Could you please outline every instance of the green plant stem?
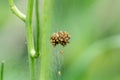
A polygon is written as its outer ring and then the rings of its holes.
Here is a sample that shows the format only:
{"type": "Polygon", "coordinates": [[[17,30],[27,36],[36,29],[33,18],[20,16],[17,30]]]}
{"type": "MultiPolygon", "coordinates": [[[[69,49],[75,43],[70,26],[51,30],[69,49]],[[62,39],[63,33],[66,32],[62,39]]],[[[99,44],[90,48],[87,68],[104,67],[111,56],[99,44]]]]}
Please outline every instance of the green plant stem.
{"type": "Polygon", "coordinates": [[[29,63],[30,75],[30,80],[36,80],[36,75],[35,72],[36,74],[35,67],[36,69],[35,64],[35,59],[33,57],[29,57],[29,63]]]}
{"type": "Polygon", "coordinates": [[[4,60],[1,64],[1,76],[0,80],[3,80],[4,74],[4,60]]]}
{"type": "MultiPolygon", "coordinates": [[[[27,13],[27,15],[26,16],[18,10],[18,9],[14,4],[13,0],[8,0],[11,8],[11,11],[18,17],[25,22],[26,26],[26,36],[27,40],[28,54],[29,64],[30,76],[30,80],[36,80],[35,69],[36,64],[35,63],[36,52],[34,46],[33,35],[32,22],[32,18],[33,8],[34,0],[28,0],[27,13]]],[[[39,48],[39,43],[38,46],[39,48]]],[[[38,38],[38,35],[37,36],[38,38]]]]}
{"type": "Polygon", "coordinates": [[[36,8],[35,6],[36,10],[36,57],[40,56],[39,55],[40,48],[39,44],[40,46],[40,41],[39,36],[40,38],[40,32],[39,27],[40,29],[40,25],[39,21],[40,23],[39,16],[39,0],[36,0],[36,8]]]}
{"type": "Polygon", "coordinates": [[[50,63],[51,63],[50,59],[51,61],[50,56],[50,51],[48,46],[49,42],[49,35],[48,37],[49,33],[49,30],[51,26],[50,27],[51,21],[51,17],[50,19],[51,15],[50,13],[51,11],[51,4],[52,0],[43,0],[43,2],[42,11],[40,12],[42,12],[40,16],[40,23],[41,21],[40,25],[42,25],[40,27],[42,36],[41,37],[42,42],[41,43],[41,49],[40,62],[41,60],[40,69],[40,80],[51,80],[49,75],[51,74],[49,68],[50,67],[51,67],[50,63]]]}
{"type": "Polygon", "coordinates": [[[40,62],[41,60],[40,69],[40,80],[48,80],[47,77],[47,72],[46,74],[47,70],[47,66],[48,68],[47,63],[48,63],[47,60],[47,50],[46,52],[47,48],[46,39],[47,41],[46,36],[47,30],[46,32],[47,28],[46,24],[47,24],[45,20],[47,20],[47,16],[45,10],[45,8],[44,8],[46,4],[46,0],[44,0],[43,3],[43,7],[42,14],[40,18],[41,18],[41,28],[42,26],[41,30],[42,34],[41,41],[42,39],[41,44],[41,51],[40,62]]]}
{"type": "Polygon", "coordinates": [[[11,11],[19,18],[23,21],[25,22],[26,18],[26,17],[15,5],[13,1],[14,0],[8,0],[10,7],[11,11]]]}
{"type": "Polygon", "coordinates": [[[35,52],[34,45],[33,36],[32,23],[32,18],[33,6],[34,2],[33,4],[34,1],[32,0],[28,0],[27,12],[26,21],[26,34],[27,40],[28,54],[29,62],[30,76],[30,80],[35,80],[35,58],[34,60],[35,52]]]}

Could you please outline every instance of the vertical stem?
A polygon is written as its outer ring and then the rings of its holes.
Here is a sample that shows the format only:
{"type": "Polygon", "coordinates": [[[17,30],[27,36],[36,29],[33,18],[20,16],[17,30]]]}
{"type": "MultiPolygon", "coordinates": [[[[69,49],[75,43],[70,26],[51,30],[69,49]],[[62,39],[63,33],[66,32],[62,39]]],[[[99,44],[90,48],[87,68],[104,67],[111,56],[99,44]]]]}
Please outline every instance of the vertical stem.
{"type": "Polygon", "coordinates": [[[40,56],[39,55],[39,53],[40,45],[39,47],[40,43],[39,36],[40,36],[40,32],[39,27],[40,29],[40,25],[39,20],[40,22],[39,17],[39,0],[36,0],[36,57],[40,56]]]}
{"type": "MultiPolygon", "coordinates": [[[[34,47],[33,35],[32,24],[32,18],[33,8],[34,0],[28,0],[27,13],[27,15],[26,16],[18,10],[18,9],[14,4],[13,0],[8,0],[11,7],[11,9],[15,15],[25,22],[26,26],[26,36],[27,40],[28,54],[29,63],[30,75],[30,80],[35,80],[35,64],[36,66],[35,61],[36,53],[34,47]]],[[[39,37],[39,29],[38,29],[37,34],[37,39],[38,37],[37,42],[37,50],[39,54],[39,49],[38,51],[39,47],[39,43],[38,45],[39,41],[38,42],[39,37]]],[[[37,28],[40,28],[39,27],[39,19],[37,19],[37,24],[38,22],[37,28]]],[[[37,6],[36,10],[37,10],[36,12],[38,13],[38,7],[37,8],[38,4],[39,3],[35,3],[37,4],[36,8],[37,6]]],[[[36,15],[39,16],[38,14],[36,15]]]]}
{"type": "Polygon", "coordinates": [[[49,33],[49,30],[51,26],[50,23],[51,25],[51,13],[50,15],[51,10],[51,6],[52,0],[43,0],[42,11],[40,12],[42,12],[40,17],[41,25],[41,34],[42,34],[41,38],[42,36],[41,41],[42,39],[41,46],[41,51],[40,62],[41,60],[40,69],[40,80],[52,80],[50,78],[50,74],[53,74],[49,72],[51,71],[49,70],[51,67],[50,62],[51,64],[50,57],[50,52],[48,47],[49,41],[48,43],[49,39],[49,35],[48,37],[49,33]]]}
{"type": "Polygon", "coordinates": [[[35,67],[35,59],[31,57],[29,57],[29,62],[30,74],[30,80],[36,80],[35,67]]]}
{"type": "Polygon", "coordinates": [[[26,21],[26,34],[27,40],[28,54],[29,63],[30,75],[30,80],[35,80],[35,59],[33,57],[35,54],[34,45],[33,36],[32,23],[32,18],[33,6],[34,2],[33,4],[34,0],[28,0],[27,12],[26,21]]]}
{"type": "Polygon", "coordinates": [[[1,65],[1,76],[0,80],[3,80],[4,74],[4,62],[2,62],[1,65]]]}

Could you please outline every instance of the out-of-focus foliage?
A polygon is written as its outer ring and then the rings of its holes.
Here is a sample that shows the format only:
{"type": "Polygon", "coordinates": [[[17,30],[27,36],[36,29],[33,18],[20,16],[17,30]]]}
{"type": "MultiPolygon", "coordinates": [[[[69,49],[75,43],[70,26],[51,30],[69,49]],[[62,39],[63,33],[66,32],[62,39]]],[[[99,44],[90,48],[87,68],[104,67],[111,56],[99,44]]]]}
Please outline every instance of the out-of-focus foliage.
{"type": "MultiPolygon", "coordinates": [[[[62,80],[120,80],[120,68],[119,70],[120,64],[120,57],[119,59],[120,53],[120,0],[54,0],[53,15],[53,21],[52,31],[51,33],[62,30],[65,31],[69,32],[71,35],[70,45],[69,43],[64,49],[64,64],[62,68],[62,80]]],[[[9,8],[7,0],[1,0],[0,3],[0,61],[5,60],[5,80],[28,80],[28,65],[27,56],[26,43],[25,36],[24,23],[17,18],[17,17],[12,14],[9,8]]],[[[15,0],[17,5],[18,5],[21,10],[25,11],[26,7],[27,6],[22,6],[27,4],[25,0],[15,0]]]]}

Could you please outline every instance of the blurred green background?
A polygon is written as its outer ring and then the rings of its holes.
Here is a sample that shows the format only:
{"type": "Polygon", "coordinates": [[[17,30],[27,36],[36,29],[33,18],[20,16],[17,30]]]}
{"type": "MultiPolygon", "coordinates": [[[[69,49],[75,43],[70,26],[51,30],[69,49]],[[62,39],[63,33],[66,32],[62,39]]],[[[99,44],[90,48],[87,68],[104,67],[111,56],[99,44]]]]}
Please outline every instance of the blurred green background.
{"type": "MultiPolygon", "coordinates": [[[[51,33],[62,30],[69,32],[71,35],[70,45],[69,43],[64,49],[64,63],[62,69],[62,80],[120,80],[120,0],[54,0],[53,15],[53,24],[51,29],[51,33]]],[[[3,80],[29,80],[28,77],[29,76],[28,69],[28,63],[27,54],[26,41],[24,23],[14,15],[12,13],[9,8],[9,5],[7,0],[0,0],[0,61],[5,61],[5,79],[3,80]]],[[[21,11],[25,13],[26,10],[27,0],[14,0],[16,4],[21,11]]],[[[50,43],[48,43],[51,47],[52,47],[50,43]]]]}

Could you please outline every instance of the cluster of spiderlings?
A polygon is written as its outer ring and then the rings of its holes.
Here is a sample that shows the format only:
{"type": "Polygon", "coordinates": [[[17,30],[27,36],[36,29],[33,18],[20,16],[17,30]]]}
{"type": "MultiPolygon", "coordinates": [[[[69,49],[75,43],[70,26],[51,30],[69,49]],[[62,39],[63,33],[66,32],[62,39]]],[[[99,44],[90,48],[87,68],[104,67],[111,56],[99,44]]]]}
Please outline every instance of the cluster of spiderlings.
{"type": "Polygon", "coordinates": [[[63,31],[59,31],[61,32],[54,33],[51,37],[50,39],[51,43],[54,47],[58,44],[62,44],[60,45],[64,46],[68,43],[69,43],[70,36],[68,32],[63,31]]]}

